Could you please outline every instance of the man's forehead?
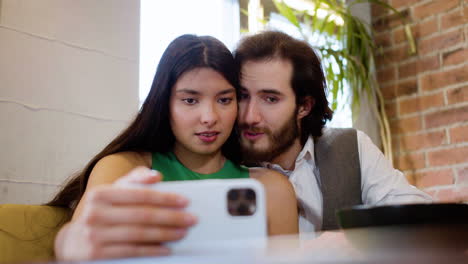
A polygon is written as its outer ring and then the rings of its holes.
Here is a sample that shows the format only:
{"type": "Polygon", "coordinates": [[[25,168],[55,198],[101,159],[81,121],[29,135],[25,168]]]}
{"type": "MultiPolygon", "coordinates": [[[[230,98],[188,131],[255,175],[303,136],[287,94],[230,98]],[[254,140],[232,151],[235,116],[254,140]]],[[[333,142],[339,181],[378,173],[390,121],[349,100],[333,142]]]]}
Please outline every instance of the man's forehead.
{"type": "Polygon", "coordinates": [[[288,93],[287,89],[292,92],[291,84],[292,70],[292,64],[287,60],[276,58],[274,59],[250,61],[246,61],[242,66],[241,81],[242,88],[251,91],[255,90],[257,92],[263,91],[266,92],[288,93]]]}
{"type": "Polygon", "coordinates": [[[267,58],[252,60],[247,60],[243,62],[241,66],[241,70],[244,71],[248,70],[252,68],[265,69],[272,69],[281,68],[287,70],[291,70],[292,72],[292,64],[290,60],[279,57],[273,57],[271,58],[267,58]]]}

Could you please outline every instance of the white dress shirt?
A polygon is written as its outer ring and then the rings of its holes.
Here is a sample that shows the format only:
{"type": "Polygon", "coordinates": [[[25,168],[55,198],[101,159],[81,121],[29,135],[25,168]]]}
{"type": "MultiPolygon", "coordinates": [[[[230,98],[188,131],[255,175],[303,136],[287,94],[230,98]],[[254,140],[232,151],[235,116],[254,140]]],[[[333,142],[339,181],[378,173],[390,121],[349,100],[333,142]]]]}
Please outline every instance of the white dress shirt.
{"type": "MultiPolygon", "coordinates": [[[[381,151],[377,148],[366,134],[358,130],[357,133],[357,139],[361,173],[361,180],[362,200],[363,204],[378,205],[399,204],[417,202],[432,202],[431,197],[408,183],[403,173],[398,170],[393,168],[391,164],[381,151]]],[[[299,207],[301,208],[299,216],[299,227],[300,233],[307,233],[321,230],[322,225],[323,205],[322,201],[323,199],[320,186],[320,177],[318,168],[315,163],[314,152],[314,142],[312,137],[309,137],[304,147],[298,156],[295,162],[295,169],[292,171],[285,170],[276,164],[267,163],[263,163],[262,166],[278,171],[288,177],[295,190],[299,207]]]]}

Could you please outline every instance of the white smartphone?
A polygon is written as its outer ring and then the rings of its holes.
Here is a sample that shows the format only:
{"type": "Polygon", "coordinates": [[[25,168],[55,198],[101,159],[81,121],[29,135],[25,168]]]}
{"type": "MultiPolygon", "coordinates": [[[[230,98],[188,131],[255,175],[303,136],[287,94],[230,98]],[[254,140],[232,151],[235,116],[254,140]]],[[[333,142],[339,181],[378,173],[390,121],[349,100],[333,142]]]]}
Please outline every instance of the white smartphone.
{"type": "Polygon", "coordinates": [[[195,254],[216,248],[227,247],[234,245],[231,241],[263,241],[267,236],[267,228],[266,205],[264,189],[262,184],[256,180],[252,179],[210,179],[204,180],[165,182],[158,183],[151,185],[151,188],[163,192],[170,192],[182,195],[191,201],[185,210],[197,216],[198,220],[197,224],[188,230],[188,234],[181,240],[174,242],[168,243],[174,254],[195,254]]]}

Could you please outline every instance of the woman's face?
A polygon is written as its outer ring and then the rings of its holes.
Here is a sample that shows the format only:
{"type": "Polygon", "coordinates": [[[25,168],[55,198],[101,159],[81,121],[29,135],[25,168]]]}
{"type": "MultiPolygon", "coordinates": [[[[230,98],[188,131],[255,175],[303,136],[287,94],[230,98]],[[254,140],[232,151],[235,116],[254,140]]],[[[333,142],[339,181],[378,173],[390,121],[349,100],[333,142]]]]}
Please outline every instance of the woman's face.
{"type": "Polygon", "coordinates": [[[174,151],[181,152],[206,155],[217,153],[230,135],[237,116],[237,105],[235,88],[219,73],[209,68],[197,68],[183,74],[177,81],[172,88],[172,92],[170,100],[170,125],[176,140],[175,142],[174,151]]]}

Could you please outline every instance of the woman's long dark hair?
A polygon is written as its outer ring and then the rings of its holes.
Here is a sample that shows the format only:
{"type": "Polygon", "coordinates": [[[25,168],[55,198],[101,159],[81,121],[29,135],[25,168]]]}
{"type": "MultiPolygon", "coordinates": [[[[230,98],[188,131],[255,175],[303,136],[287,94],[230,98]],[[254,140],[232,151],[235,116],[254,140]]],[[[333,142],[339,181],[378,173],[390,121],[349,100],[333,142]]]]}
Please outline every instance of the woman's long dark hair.
{"type": "MultiPolygon", "coordinates": [[[[172,87],[182,74],[195,68],[204,67],[210,68],[220,73],[239,93],[238,69],[231,53],[222,42],[212,37],[206,36],[182,35],[170,43],[161,58],[149,94],[133,122],[118,136],[88,163],[81,172],[77,173],[47,205],[71,208],[73,211],[83,195],[91,172],[98,161],[106,156],[124,151],[143,152],[167,152],[172,150],[175,140],[169,121],[169,102],[172,87]]],[[[237,136],[234,129],[222,148],[222,152],[225,157],[237,163],[240,163],[240,149],[237,136]]]]}

